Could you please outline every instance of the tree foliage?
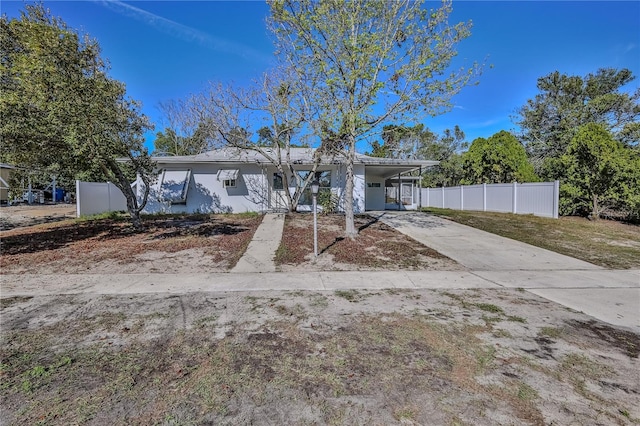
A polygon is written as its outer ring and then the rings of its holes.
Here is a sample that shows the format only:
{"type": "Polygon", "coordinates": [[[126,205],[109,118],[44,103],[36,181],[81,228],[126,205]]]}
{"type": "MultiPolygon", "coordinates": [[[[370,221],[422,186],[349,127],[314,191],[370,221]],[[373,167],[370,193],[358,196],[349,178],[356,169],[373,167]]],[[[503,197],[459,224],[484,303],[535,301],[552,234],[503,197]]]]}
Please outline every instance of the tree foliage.
{"type": "Polygon", "coordinates": [[[618,214],[623,211],[625,217],[639,217],[640,211],[640,153],[625,146],[620,142],[615,140],[610,132],[603,124],[589,123],[579,127],[562,158],[562,163],[567,171],[567,178],[562,187],[563,197],[562,207],[565,213],[577,214],[589,212],[591,218],[596,219],[604,215],[618,214]]]}
{"type": "Polygon", "coordinates": [[[356,143],[390,120],[399,122],[416,121],[417,116],[441,114],[451,108],[450,99],[472,80],[478,70],[475,64],[468,69],[450,70],[451,61],[456,55],[456,44],[470,35],[470,23],[460,23],[450,26],[447,21],[452,8],[451,1],[444,1],[439,9],[427,9],[421,1],[407,0],[389,1],[341,0],[316,1],[312,0],[271,0],[270,26],[275,36],[279,55],[296,72],[296,78],[306,82],[309,102],[317,108],[307,119],[310,127],[326,146],[339,151],[346,157],[346,175],[344,205],[346,214],[345,235],[355,237],[353,196],[356,143]]]}
{"type": "Polygon", "coordinates": [[[526,152],[523,146],[514,135],[505,131],[501,131],[488,138],[478,138],[474,140],[468,150],[463,156],[464,184],[523,182],[530,182],[538,180],[531,165],[528,160],[526,152]]]}
{"type": "Polygon", "coordinates": [[[441,136],[433,132],[422,124],[412,126],[385,125],[382,134],[383,143],[376,141],[372,142],[372,151],[369,155],[380,157],[409,159],[432,160],[440,161],[439,165],[431,167],[423,171],[422,184],[427,187],[452,186],[459,184],[462,177],[462,165],[460,152],[467,147],[464,133],[457,124],[453,130],[445,129],[441,136]]]}
{"type": "Polygon", "coordinates": [[[2,49],[0,60],[0,112],[2,119],[0,134],[3,143],[2,160],[25,167],[47,171],[69,181],[78,178],[97,177],[111,181],[120,188],[126,197],[128,208],[135,226],[140,227],[139,214],[146,201],[146,197],[139,203],[130,185],[137,172],[148,187],[153,165],[140,137],[149,126],[146,118],[141,114],[137,103],[127,98],[123,84],[108,77],[107,67],[100,56],[100,50],[97,42],[68,28],[63,21],[52,16],[41,4],[27,6],[19,19],[9,19],[3,15],[0,21],[0,45],[2,49]],[[128,162],[119,162],[117,158],[126,158],[128,162]]]}
{"type": "Polygon", "coordinates": [[[580,126],[589,123],[599,123],[612,133],[614,138],[628,146],[637,146],[640,136],[640,89],[636,89],[633,93],[627,93],[622,89],[636,78],[631,71],[627,69],[604,68],[584,77],[566,75],[556,71],[538,79],[537,86],[541,92],[518,110],[517,123],[522,129],[522,140],[525,144],[538,173],[545,179],[564,179],[565,170],[560,160],[580,126]]]}

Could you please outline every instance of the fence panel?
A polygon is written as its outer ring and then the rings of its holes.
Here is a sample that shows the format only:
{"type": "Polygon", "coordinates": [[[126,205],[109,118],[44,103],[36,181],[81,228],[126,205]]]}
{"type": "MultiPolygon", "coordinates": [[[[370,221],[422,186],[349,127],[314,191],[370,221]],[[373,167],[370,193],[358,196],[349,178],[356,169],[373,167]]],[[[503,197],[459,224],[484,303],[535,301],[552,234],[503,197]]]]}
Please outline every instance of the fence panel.
{"type": "Polygon", "coordinates": [[[76,181],[76,209],[77,217],[113,211],[127,211],[126,199],[121,191],[113,184],[109,182],[105,183],[99,182],[86,182],[76,181]]]}
{"type": "Polygon", "coordinates": [[[543,182],[541,183],[524,183],[518,185],[517,198],[517,213],[524,214],[531,214],[550,217],[557,217],[557,198],[554,197],[555,189],[555,182],[543,182]]]}
{"type": "Polygon", "coordinates": [[[470,186],[463,186],[463,210],[484,210],[484,189],[483,185],[472,185],[470,186]]]}
{"type": "Polygon", "coordinates": [[[422,202],[424,206],[431,207],[443,207],[443,191],[439,188],[422,188],[423,194],[422,202]]]}
{"type": "Polygon", "coordinates": [[[486,204],[486,210],[496,212],[513,212],[513,184],[490,184],[492,185],[487,185],[486,192],[487,199],[486,204]]]}
{"type": "Polygon", "coordinates": [[[460,195],[461,191],[461,187],[448,187],[443,189],[444,195],[444,202],[445,208],[454,209],[460,210],[462,207],[460,195]]]}
{"type": "Polygon", "coordinates": [[[448,208],[452,209],[501,212],[508,212],[520,214],[533,214],[538,216],[558,218],[559,181],[556,182],[492,184],[438,188],[422,188],[422,205],[428,207],[448,208]]]}

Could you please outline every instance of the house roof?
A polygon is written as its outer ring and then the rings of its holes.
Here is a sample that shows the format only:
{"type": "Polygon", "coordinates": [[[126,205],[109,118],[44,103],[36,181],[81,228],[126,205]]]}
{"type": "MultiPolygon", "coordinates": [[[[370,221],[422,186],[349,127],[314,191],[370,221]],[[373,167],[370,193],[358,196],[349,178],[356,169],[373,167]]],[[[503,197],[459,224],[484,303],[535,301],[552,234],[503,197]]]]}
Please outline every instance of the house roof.
{"type": "MultiPolygon", "coordinates": [[[[243,150],[236,148],[222,148],[191,156],[171,156],[153,157],[153,160],[160,164],[216,163],[223,163],[240,164],[244,163],[271,164],[270,160],[260,152],[251,150],[243,150]]],[[[373,157],[357,153],[355,159],[355,164],[362,164],[372,166],[402,166],[415,168],[433,166],[439,164],[439,161],[427,160],[412,160],[373,157]]],[[[291,148],[290,153],[290,163],[299,165],[313,164],[315,148],[291,148]]],[[[345,158],[341,156],[325,156],[321,160],[321,164],[345,164],[345,158]]],[[[275,155],[275,150],[271,148],[265,148],[264,151],[267,155],[275,155]]]]}

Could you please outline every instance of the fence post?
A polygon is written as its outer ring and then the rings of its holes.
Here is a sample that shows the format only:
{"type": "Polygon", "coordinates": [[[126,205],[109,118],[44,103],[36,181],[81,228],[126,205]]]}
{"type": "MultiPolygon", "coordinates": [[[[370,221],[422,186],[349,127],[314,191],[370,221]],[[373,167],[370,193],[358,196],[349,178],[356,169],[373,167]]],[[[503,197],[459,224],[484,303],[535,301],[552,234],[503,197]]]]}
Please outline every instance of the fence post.
{"type": "Polygon", "coordinates": [[[483,211],[487,212],[487,190],[486,192],[487,184],[485,183],[483,183],[483,211]]]}
{"type": "Polygon", "coordinates": [[[430,202],[430,188],[426,188],[426,205],[427,207],[431,207],[430,202]]]}
{"type": "Polygon", "coordinates": [[[441,187],[442,197],[442,207],[444,210],[445,206],[445,198],[444,193],[445,195],[444,187],[445,186],[441,187]]]}
{"type": "Polygon", "coordinates": [[[78,180],[76,180],[76,217],[80,217],[81,213],[81,209],[80,206],[81,200],[80,195],[81,197],[80,190],[80,181],[78,180]]]}
{"type": "Polygon", "coordinates": [[[513,192],[512,199],[513,203],[512,208],[512,212],[513,214],[517,214],[517,182],[513,182],[513,192]]]}
{"type": "Polygon", "coordinates": [[[464,210],[464,185],[460,185],[460,209],[461,211],[464,210]]]}
{"type": "Polygon", "coordinates": [[[111,193],[110,189],[111,183],[109,182],[107,182],[107,195],[108,207],[108,211],[111,212],[111,193]]]}
{"type": "Polygon", "coordinates": [[[558,219],[559,215],[559,180],[555,180],[554,182],[553,201],[553,218],[558,219]]]}

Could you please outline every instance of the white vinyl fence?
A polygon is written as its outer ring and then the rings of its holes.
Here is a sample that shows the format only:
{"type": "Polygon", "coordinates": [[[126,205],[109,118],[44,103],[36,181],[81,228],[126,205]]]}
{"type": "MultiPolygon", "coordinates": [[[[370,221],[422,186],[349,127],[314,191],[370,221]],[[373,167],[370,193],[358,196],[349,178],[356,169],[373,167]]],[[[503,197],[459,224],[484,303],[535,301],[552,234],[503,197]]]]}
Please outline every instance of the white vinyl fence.
{"type": "Polygon", "coordinates": [[[76,181],[76,209],[77,217],[90,215],[113,211],[127,211],[126,199],[121,190],[111,183],[86,182],[76,181]]]}
{"type": "Polygon", "coordinates": [[[531,214],[545,217],[558,218],[559,188],[559,182],[527,183],[485,184],[465,186],[434,188],[422,188],[421,200],[423,207],[434,207],[461,210],[487,211],[494,212],[507,212],[517,214],[531,214]]]}

